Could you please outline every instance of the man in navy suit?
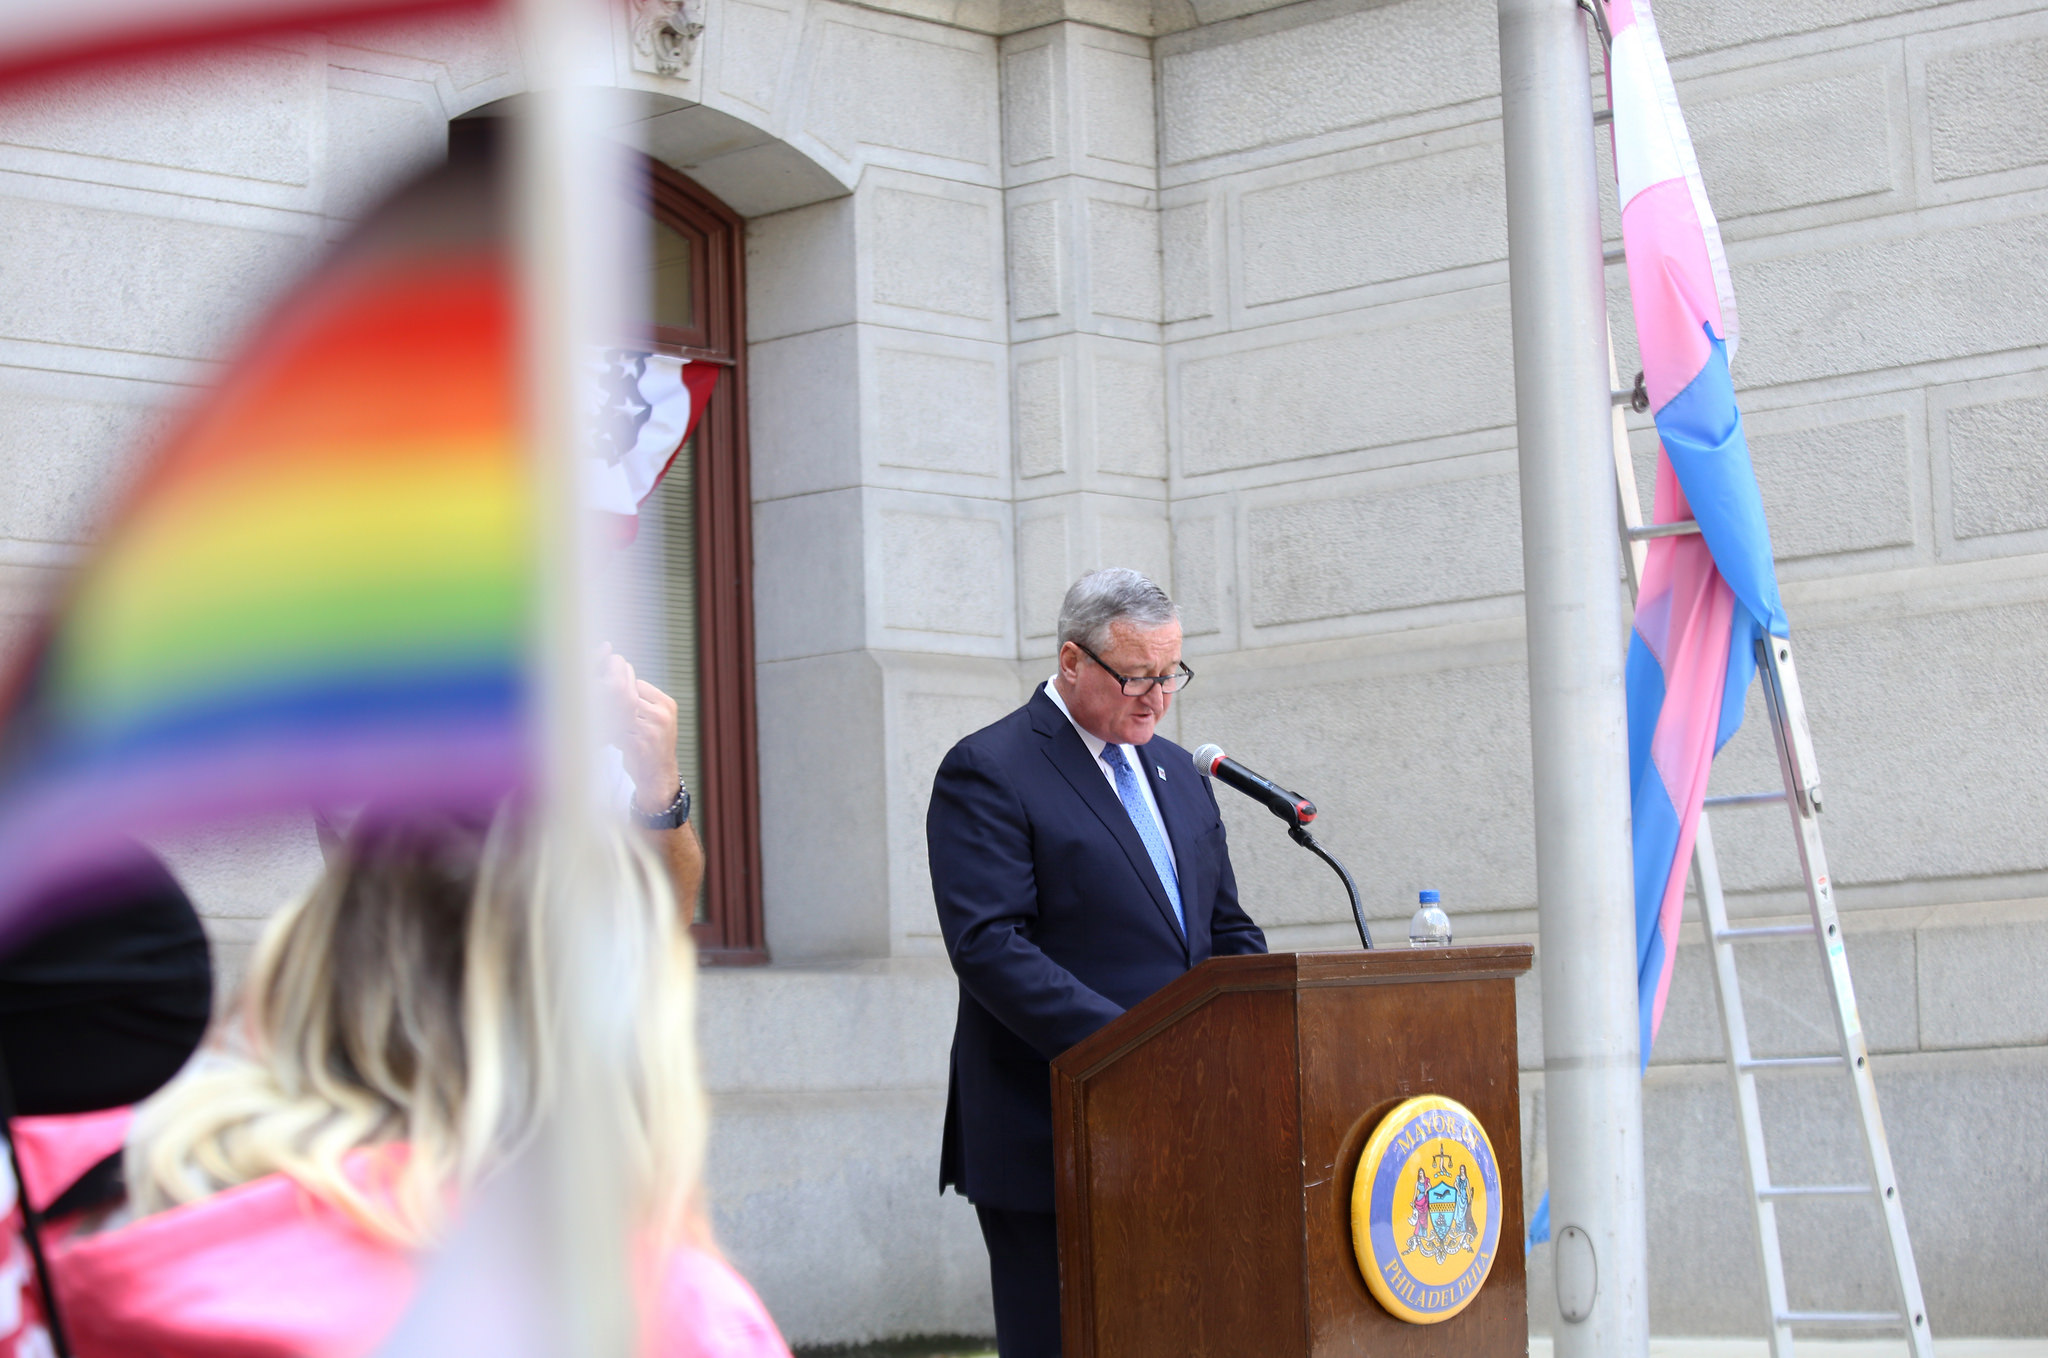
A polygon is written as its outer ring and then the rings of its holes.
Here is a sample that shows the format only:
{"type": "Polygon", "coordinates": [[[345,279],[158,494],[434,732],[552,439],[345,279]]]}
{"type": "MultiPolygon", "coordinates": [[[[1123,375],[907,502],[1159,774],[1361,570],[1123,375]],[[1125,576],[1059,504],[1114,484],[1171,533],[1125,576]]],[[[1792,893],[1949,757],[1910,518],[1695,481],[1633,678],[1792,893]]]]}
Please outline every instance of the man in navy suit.
{"type": "Polygon", "coordinates": [[[1048,1060],[1212,955],[1264,952],[1265,937],[1240,908],[1216,800],[1183,748],[1155,735],[1156,725],[1188,678],[1177,611],[1160,587],[1136,571],[1113,568],[1086,575],[1070,589],[1060,611],[1058,670],[1022,708],[956,744],[938,770],[926,826],[937,914],[960,987],[941,1163],[941,1189],[952,1185],[975,1204],[989,1251],[1000,1358],[1056,1358],[1061,1350],[1048,1060]]]}

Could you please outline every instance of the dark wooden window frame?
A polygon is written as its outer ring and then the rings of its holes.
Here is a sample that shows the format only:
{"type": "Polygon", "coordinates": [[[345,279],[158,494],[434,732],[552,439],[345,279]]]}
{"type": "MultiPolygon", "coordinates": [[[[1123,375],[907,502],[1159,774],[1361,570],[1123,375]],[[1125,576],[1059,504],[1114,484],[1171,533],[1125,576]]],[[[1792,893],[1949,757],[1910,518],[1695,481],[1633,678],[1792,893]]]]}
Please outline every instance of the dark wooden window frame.
{"type": "Polygon", "coordinates": [[[655,350],[725,366],[696,434],[696,573],[698,594],[701,799],[708,812],[704,826],[707,922],[692,927],[702,963],[754,965],[768,960],[762,921],[752,595],[751,506],[747,430],[743,219],[677,171],[650,159],[644,192],[649,213],[690,240],[694,324],[686,328],[655,326],[639,338],[655,350]]]}

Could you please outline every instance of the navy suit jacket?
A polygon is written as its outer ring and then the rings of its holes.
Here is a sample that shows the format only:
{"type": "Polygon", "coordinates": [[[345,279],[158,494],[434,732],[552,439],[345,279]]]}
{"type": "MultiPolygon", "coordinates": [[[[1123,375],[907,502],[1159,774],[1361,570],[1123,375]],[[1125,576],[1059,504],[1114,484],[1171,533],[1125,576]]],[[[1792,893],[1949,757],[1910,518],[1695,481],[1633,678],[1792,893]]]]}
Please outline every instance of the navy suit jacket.
{"type": "Polygon", "coordinates": [[[1265,952],[1265,937],[1241,909],[1214,794],[1180,746],[1156,736],[1137,751],[1171,840],[1187,922],[1184,938],[1146,849],[1122,804],[1078,733],[1041,687],[1023,707],[953,746],[937,773],[926,827],[938,919],[960,986],[940,1178],[982,1207],[1051,1212],[1054,1205],[1049,1060],[1210,956],[1265,952]]]}

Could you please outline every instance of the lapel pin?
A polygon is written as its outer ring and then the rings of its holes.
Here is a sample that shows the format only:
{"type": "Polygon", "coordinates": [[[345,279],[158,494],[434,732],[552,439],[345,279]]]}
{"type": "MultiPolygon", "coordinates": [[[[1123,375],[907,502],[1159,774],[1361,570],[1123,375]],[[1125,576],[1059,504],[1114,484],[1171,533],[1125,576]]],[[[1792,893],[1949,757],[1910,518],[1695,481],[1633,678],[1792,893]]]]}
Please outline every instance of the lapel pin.
{"type": "Polygon", "coordinates": [[[1166,777],[1165,769],[1162,767],[1154,769],[1160,781],[1164,781],[1166,777]]]}

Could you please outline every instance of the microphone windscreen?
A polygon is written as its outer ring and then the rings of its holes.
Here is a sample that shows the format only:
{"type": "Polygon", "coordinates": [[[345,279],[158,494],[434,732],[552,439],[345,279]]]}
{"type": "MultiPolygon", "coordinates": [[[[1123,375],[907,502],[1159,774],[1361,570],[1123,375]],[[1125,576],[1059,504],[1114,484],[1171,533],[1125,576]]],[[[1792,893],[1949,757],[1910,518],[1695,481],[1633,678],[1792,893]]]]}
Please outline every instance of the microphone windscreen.
{"type": "Polygon", "coordinates": [[[1201,746],[1193,752],[1193,762],[1197,772],[1206,777],[1211,776],[1215,767],[1225,756],[1225,751],[1217,744],[1209,743],[1201,746]]]}

